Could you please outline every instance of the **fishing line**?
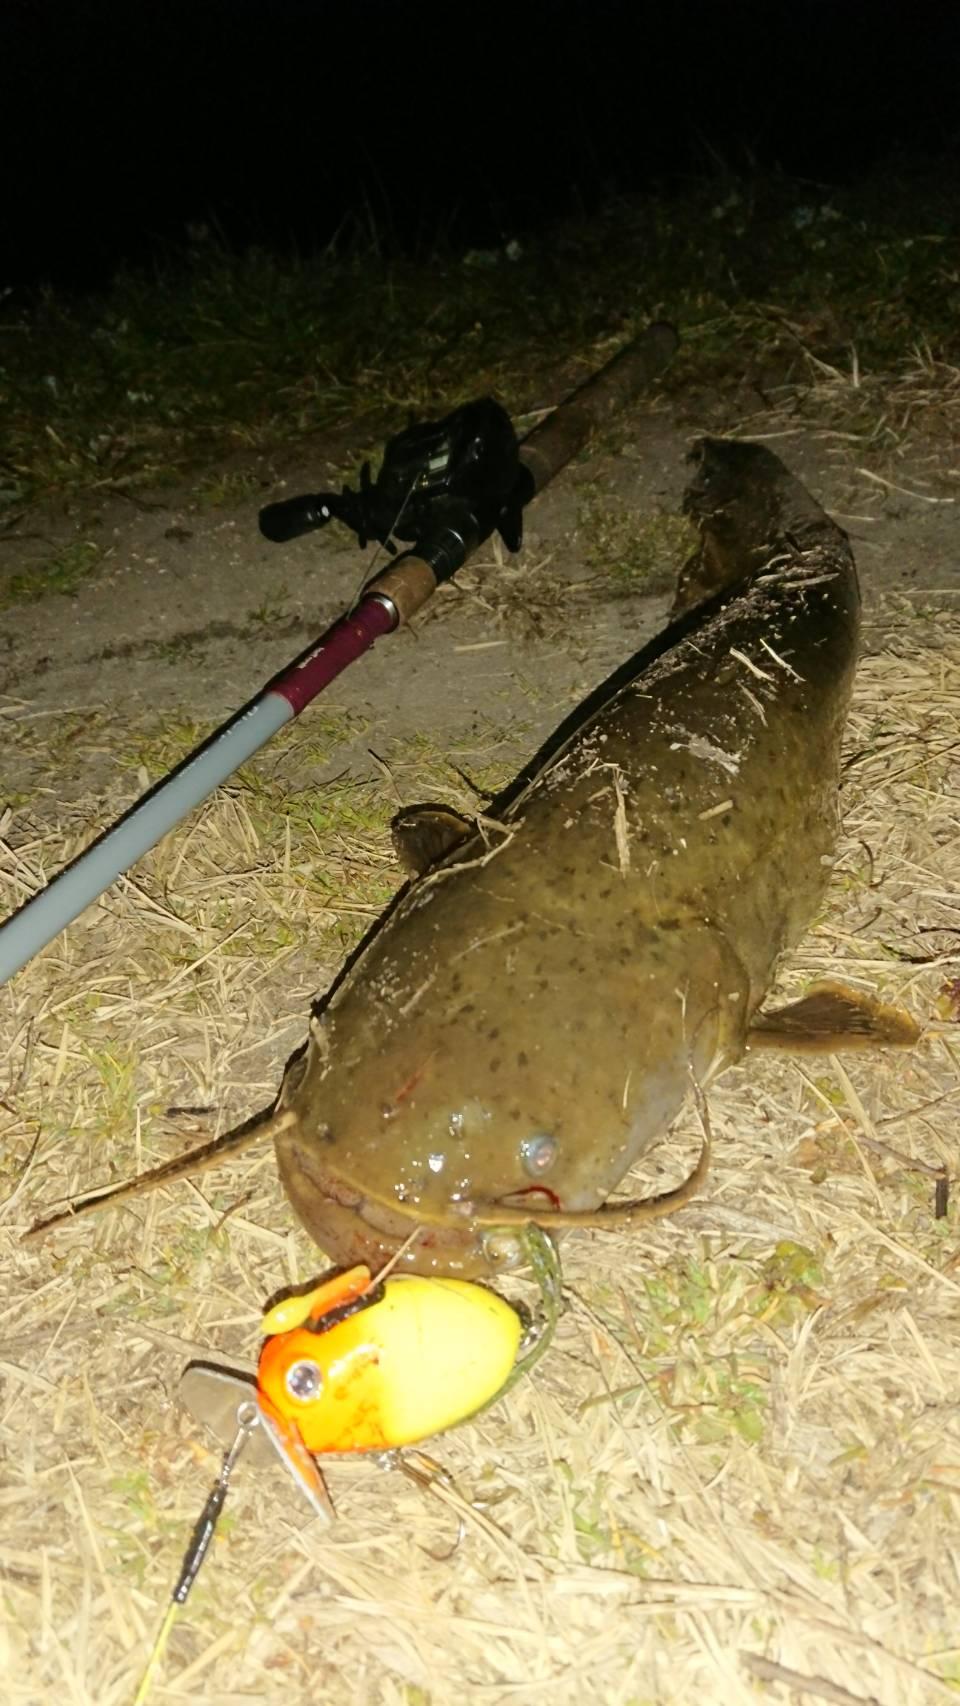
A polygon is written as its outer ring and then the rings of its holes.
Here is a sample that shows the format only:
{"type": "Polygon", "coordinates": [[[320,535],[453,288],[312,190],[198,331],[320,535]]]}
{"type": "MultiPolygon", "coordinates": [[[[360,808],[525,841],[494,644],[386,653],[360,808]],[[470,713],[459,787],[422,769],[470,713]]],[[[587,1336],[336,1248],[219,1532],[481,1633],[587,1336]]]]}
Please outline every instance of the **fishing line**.
{"type": "Polygon", "coordinates": [[[224,1506],[234,1468],[244,1448],[259,1424],[259,1414],[256,1404],[251,1400],[238,1405],[236,1413],[236,1433],[223,1458],[217,1479],[205,1503],[191,1535],[169,1605],[159,1629],[132,1706],[144,1706],[161,1661],[177,1616],[189,1595],[210,1546],[224,1506]]]}
{"type": "MultiPolygon", "coordinates": [[[[374,573],[379,558],[382,552],[386,553],[387,547],[383,541],[378,539],[373,557],[370,563],[365,569],[351,600],[350,611],[355,610],[374,573]]],[[[392,537],[396,532],[410,501],[420,475],[415,471],[411,477],[409,485],[388,531],[387,537],[392,537]]]]}

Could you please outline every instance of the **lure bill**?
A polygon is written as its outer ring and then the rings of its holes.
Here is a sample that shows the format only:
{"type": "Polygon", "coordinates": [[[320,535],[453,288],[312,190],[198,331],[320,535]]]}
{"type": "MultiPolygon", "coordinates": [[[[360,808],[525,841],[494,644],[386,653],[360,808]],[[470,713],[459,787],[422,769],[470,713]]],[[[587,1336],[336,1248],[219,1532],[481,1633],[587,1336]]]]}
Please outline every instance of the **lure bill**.
{"type": "Polygon", "coordinates": [[[185,1370],[180,1383],[180,1399],[192,1415],[208,1427],[223,1443],[239,1428],[246,1425],[245,1456],[254,1467],[270,1467],[279,1463],[308,1502],[314,1514],[328,1527],[336,1516],[328,1490],[317,1465],[298,1432],[258,1387],[254,1377],[210,1363],[194,1362],[185,1370]]]}

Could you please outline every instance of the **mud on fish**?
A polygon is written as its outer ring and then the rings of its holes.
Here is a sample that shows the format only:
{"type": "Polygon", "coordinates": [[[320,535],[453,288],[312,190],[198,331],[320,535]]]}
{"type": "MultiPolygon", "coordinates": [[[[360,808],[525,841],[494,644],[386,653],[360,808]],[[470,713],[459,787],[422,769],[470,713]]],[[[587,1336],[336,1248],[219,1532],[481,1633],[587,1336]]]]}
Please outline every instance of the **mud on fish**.
{"type": "Polygon", "coordinates": [[[682,1205],[703,1182],[707,1152],[684,1185],[655,1199],[609,1203],[610,1192],[671,1124],[693,1089],[705,1087],[751,1045],[837,1047],[837,1041],[911,1043],[918,1033],[904,1014],[834,985],[772,1016],[760,1012],[781,956],[805,931],[824,890],[836,834],[840,747],[857,657],[860,599],[848,538],[768,448],[707,438],[695,445],[685,507],[700,531],[700,548],[681,573],[670,626],[588,699],[482,818],[472,822],[435,806],[401,814],[396,833],[413,878],[314,1012],[308,1044],[289,1064],[273,1115],[93,1202],[209,1164],[256,1137],[273,1136],[282,1180],[298,1216],[333,1264],[378,1266],[401,1248],[407,1269],[470,1276],[509,1267],[520,1259],[519,1228],[533,1220],[547,1228],[636,1225],[682,1205]]]}

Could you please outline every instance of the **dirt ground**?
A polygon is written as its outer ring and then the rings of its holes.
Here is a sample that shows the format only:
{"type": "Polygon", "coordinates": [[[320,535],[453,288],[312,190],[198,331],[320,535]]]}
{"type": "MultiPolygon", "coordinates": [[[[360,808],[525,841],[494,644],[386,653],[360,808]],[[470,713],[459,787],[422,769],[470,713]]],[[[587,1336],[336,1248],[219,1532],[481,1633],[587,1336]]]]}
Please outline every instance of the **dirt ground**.
{"type": "MultiPolygon", "coordinates": [[[[53,1200],[155,1161],[267,1104],[315,996],[398,884],[386,826],[399,803],[436,796],[470,810],[470,785],[502,782],[571,706],[663,623],[682,546],[678,517],[688,444],[704,431],[765,440],[852,534],[865,598],[864,657],[850,729],[842,843],[827,906],[784,978],[840,972],[909,1005],[927,1030],[915,1058],[751,1063],[727,1075],[716,1093],[717,1163],[703,1201],[615,1252],[584,1233],[563,1249],[569,1302],[556,1348],[526,1386],[432,1448],[455,1479],[441,1499],[360,1462],[330,1469],[340,1522],[329,1538],[270,1473],[240,1470],[225,1522],[155,1682],[154,1699],[404,1706],[595,1700],[623,1706],[818,1700],[911,1706],[960,1697],[958,1502],[960,1498],[960,1294],[955,1211],[933,1217],[934,1172],[956,1164],[956,1022],[960,663],[960,462],[946,438],[909,438],[882,455],[816,404],[743,395],[646,399],[531,507],[520,558],[487,547],[409,630],[388,638],[0,994],[0,1126],[3,1156],[0,1447],[0,1668],[16,1706],[131,1700],[219,1453],[176,1403],[178,1375],[191,1354],[249,1366],[264,1300],[318,1269],[265,1153],[84,1224],[37,1249],[18,1235],[53,1200]],[[625,580],[613,559],[632,527],[653,562],[625,580]]],[[[9,910],[334,618],[370,565],[332,530],[280,549],[257,534],[259,504],[325,482],[324,463],[245,458],[245,501],[212,505],[198,485],[41,517],[0,543],[0,584],[84,528],[105,554],[76,594],[10,605],[0,622],[0,913],[9,910]]],[[[696,1127],[682,1121],[641,1184],[681,1172],[696,1127]]]]}
{"type": "MultiPolygon", "coordinates": [[[[537,706],[540,730],[549,728],[552,708],[576,698],[661,623],[672,586],[672,563],[661,564],[625,598],[604,596],[614,584],[591,553],[591,502],[627,518],[679,512],[688,445],[704,431],[760,439],[777,451],[854,537],[869,624],[891,599],[920,615],[956,597],[960,579],[956,542],[960,479],[955,456],[937,440],[901,444],[895,455],[870,453],[855,435],[817,428],[816,414],[792,424],[789,410],[757,408],[759,397],[695,397],[673,406],[648,402],[623,417],[615,446],[583,456],[528,510],[523,558],[492,566],[489,546],[416,624],[337,684],[330,695],[343,709],[362,713],[379,739],[429,728],[456,736],[478,718],[507,722],[537,706]]],[[[119,497],[63,515],[53,510],[0,541],[0,585],[78,533],[104,550],[101,565],[72,598],[56,596],[5,609],[0,632],[0,689],[10,717],[109,713],[218,719],[231,711],[340,612],[370,568],[348,535],[336,528],[282,547],[267,544],[256,528],[262,502],[324,485],[325,458],[281,465],[265,457],[244,457],[223,478],[240,469],[252,496],[238,506],[215,507],[189,489],[119,497]]],[[[89,787],[97,778],[74,773],[56,778],[57,791],[89,787]]],[[[5,762],[4,784],[19,786],[5,762]]]]}

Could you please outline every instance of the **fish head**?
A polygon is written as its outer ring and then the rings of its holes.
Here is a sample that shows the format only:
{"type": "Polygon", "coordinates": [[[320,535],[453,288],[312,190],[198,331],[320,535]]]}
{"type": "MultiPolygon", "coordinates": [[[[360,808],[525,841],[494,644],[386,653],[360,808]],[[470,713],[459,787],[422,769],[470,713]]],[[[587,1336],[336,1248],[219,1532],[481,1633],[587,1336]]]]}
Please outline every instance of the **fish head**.
{"type": "Polygon", "coordinates": [[[442,1048],[432,1021],[404,1026],[401,1035],[364,1049],[362,1063],[353,1073],[342,1025],[334,1015],[314,1028],[305,1056],[288,1075],[282,1096],[298,1117],[276,1140],[281,1181],[302,1224],[336,1265],[364,1262],[374,1271],[399,1253],[399,1270],[470,1278],[508,1271],[525,1261],[518,1226],[496,1224],[499,1209],[555,1209],[561,1201],[550,1182],[570,1120],[561,1116],[560,1099],[538,1095],[538,1116],[524,1110],[517,1080],[523,1074],[522,1048],[514,1050],[513,1072],[496,1052],[497,1038],[488,1036],[482,1062],[463,1034],[442,1048]]]}
{"type": "Polygon", "coordinates": [[[276,1139],[282,1183],[300,1220],[329,1259],[340,1266],[363,1262],[375,1270],[399,1253],[400,1270],[475,1279],[525,1265],[523,1224],[530,1219],[549,1227],[551,1215],[592,1213],[675,1116],[691,1086],[691,1071],[705,1079],[717,1050],[716,979],[703,979],[711,997],[693,1025],[668,958],[653,973],[640,955],[597,967],[584,962],[590,945],[579,942],[572,967],[569,935],[558,932],[518,959],[508,984],[503,951],[484,968],[479,951],[468,983],[447,960],[435,963],[432,986],[411,1009],[417,978],[408,976],[401,992],[407,1011],[389,1023],[377,998],[382,977],[370,974],[349,998],[315,1021],[307,1052],[289,1071],[281,1101],[296,1116],[276,1139]]]}

